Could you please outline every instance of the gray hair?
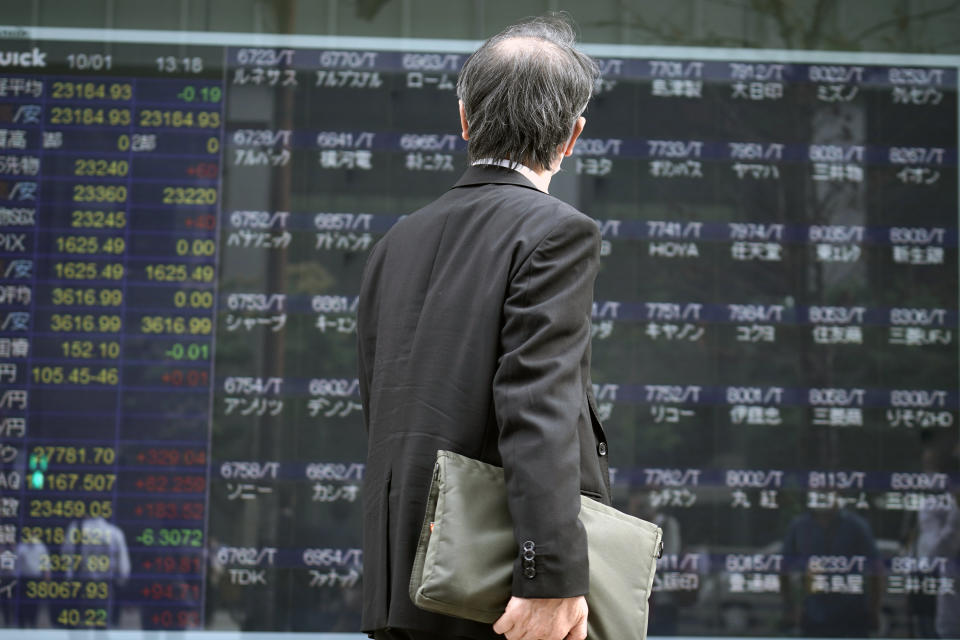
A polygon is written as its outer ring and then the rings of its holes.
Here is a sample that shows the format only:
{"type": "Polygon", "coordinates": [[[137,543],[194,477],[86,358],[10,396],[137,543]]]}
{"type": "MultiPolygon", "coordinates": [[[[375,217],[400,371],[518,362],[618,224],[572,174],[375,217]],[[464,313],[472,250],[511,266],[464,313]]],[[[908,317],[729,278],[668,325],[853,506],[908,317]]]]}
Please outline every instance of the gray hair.
{"type": "Polygon", "coordinates": [[[586,107],[600,72],[595,60],[575,49],[576,35],[572,22],[564,14],[552,14],[544,17],[534,18],[509,27],[485,42],[466,62],[460,72],[457,85],[457,94],[464,106],[469,128],[468,156],[471,161],[479,159],[509,159],[514,165],[522,163],[537,169],[550,169],[559,148],[569,139],[576,121],[586,107]]]}

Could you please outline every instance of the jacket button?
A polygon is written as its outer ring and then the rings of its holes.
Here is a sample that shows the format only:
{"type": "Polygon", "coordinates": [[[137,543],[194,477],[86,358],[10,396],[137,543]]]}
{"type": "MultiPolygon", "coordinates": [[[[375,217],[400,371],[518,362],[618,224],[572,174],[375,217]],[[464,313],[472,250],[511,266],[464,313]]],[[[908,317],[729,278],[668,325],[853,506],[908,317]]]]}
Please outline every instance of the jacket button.
{"type": "Polygon", "coordinates": [[[535,548],[535,543],[532,541],[528,540],[523,543],[522,548],[526,551],[533,551],[535,548]]]}
{"type": "Polygon", "coordinates": [[[607,453],[607,444],[604,442],[600,442],[598,446],[598,454],[601,456],[605,456],[607,453]]]}
{"type": "Polygon", "coordinates": [[[536,570],[532,567],[527,567],[524,572],[524,574],[526,578],[530,579],[534,578],[536,574],[536,570]]]}

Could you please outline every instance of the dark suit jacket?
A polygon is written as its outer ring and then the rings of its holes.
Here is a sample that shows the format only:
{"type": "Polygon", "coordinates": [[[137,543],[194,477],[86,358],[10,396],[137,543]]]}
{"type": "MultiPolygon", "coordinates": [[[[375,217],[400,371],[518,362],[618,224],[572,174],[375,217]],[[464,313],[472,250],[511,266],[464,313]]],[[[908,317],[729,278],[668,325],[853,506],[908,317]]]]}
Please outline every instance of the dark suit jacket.
{"type": "Polygon", "coordinates": [[[519,548],[513,581],[513,594],[522,597],[564,597],[585,594],[589,589],[585,532],[578,521],[579,492],[610,503],[605,437],[594,407],[589,372],[593,285],[599,265],[599,232],[596,223],[572,207],[540,191],[518,172],[494,166],[474,166],[442,197],[398,222],[372,250],[363,276],[358,311],[359,379],[369,443],[364,482],[364,561],[362,629],[407,628],[475,638],[498,638],[490,626],[428,613],[414,607],[408,595],[408,585],[436,452],[443,448],[504,467],[517,545],[533,542],[533,561],[524,563],[519,548]]]}

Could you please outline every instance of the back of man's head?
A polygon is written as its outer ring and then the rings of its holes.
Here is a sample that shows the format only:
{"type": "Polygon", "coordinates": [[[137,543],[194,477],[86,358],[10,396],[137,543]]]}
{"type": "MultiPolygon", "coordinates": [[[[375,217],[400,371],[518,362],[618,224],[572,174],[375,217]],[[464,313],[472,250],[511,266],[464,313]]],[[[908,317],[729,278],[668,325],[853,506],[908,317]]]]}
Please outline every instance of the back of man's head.
{"type": "Polygon", "coordinates": [[[507,159],[539,170],[551,168],[559,147],[569,139],[576,121],[586,107],[599,74],[598,67],[592,59],[575,49],[576,34],[570,21],[562,15],[551,15],[515,24],[489,39],[467,61],[459,75],[457,93],[464,106],[470,136],[468,152],[471,161],[481,159],[507,159]]]}

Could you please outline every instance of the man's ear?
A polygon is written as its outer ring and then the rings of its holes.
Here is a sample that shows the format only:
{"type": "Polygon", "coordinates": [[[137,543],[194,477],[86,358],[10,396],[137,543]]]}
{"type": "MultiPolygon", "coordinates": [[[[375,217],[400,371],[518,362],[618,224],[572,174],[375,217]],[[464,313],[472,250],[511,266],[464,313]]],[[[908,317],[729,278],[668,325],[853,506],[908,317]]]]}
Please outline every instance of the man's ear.
{"type": "Polygon", "coordinates": [[[563,153],[564,158],[572,155],[575,143],[583,131],[586,121],[585,117],[581,116],[575,122],[571,136],[564,148],[563,153]]]}
{"type": "Polygon", "coordinates": [[[469,140],[469,128],[468,123],[466,117],[465,109],[464,105],[462,101],[458,101],[459,105],[459,111],[462,130],[461,136],[465,141],[469,140]]]}

